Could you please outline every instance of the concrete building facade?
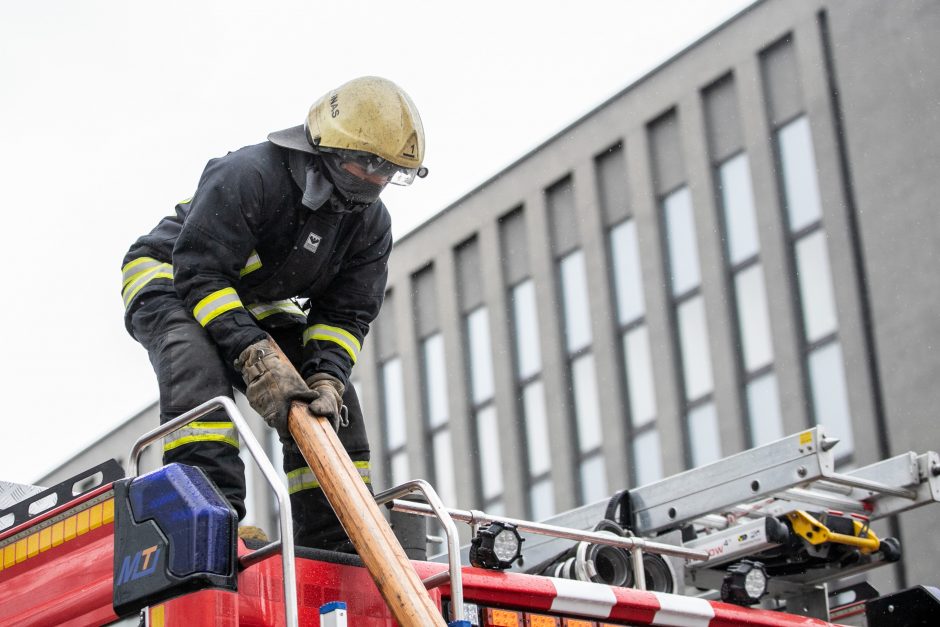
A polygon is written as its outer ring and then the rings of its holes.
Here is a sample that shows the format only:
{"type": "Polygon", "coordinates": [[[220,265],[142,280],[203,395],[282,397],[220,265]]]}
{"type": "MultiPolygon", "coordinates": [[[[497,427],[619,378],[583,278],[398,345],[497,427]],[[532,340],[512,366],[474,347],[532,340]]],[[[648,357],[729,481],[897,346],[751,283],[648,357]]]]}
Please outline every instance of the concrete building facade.
{"type": "MultiPolygon", "coordinates": [[[[874,0],[763,0],[729,21],[550,139],[395,244],[385,304],[353,373],[369,423],[375,486],[381,489],[414,477],[427,477],[453,506],[539,519],[822,423],[841,442],[835,450],[842,469],[863,465],[894,454],[940,448],[940,428],[932,414],[939,405],[940,286],[933,272],[940,236],[935,198],[940,197],[940,75],[933,65],[940,56],[940,5],[928,0],[885,3],[874,0]]],[[[904,567],[882,576],[884,587],[937,582],[934,561],[940,557],[940,538],[933,532],[935,513],[926,508],[878,530],[901,538],[907,548],[904,567]]],[[[272,504],[255,475],[256,521],[266,521],[272,504]]],[[[157,422],[152,409],[136,419],[140,434],[157,422]]]]}
{"type": "MultiPolygon", "coordinates": [[[[902,452],[938,447],[940,431],[929,413],[937,401],[937,285],[929,269],[940,239],[940,222],[935,213],[939,81],[932,65],[940,7],[930,2],[760,1],[519,160],[396,244],[385,306],[355,374],[371,417],[378,484],[391,485],[413,476],[428,477],[449,502],[538,519],[819,424],[841,440],[835,451],[843,469],[902,452]]],[[[885,530],[937,557],[940,545],[929,531],[935,512],[922,511],[885,530]]],[[[917,556],[907,562],[909,580],[930,581],[931,567],[917,556]]]]}

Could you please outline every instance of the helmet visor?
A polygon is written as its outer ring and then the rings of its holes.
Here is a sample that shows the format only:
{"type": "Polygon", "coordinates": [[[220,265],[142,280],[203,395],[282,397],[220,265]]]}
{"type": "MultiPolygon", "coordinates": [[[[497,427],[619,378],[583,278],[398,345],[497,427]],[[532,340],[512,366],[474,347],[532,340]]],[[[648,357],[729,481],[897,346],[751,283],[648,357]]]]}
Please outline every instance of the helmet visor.
{"type": "Polygon", "coordinates": [[[403,186],[410,185],[416,177],[423,177],[426,173],[426,168],[409,168],[398,165],[381,157],[366,152],[349,150],[330,150],[321,146],[320,150],[331,152],[336,155],[341,163],[352,165],[366,175],[369,179],[376,180],[383,179],[387,183],[403,186]]]}

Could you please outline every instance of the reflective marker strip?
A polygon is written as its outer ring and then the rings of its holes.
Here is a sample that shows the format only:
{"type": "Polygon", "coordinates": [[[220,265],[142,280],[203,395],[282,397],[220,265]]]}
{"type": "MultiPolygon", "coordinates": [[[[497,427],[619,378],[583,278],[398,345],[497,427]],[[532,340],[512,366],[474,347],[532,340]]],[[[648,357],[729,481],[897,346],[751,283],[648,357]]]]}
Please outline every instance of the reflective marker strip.
{"type": "Polygon", "coordinates": [[[343,348],[349,355],[353,363],[356,363],[361,346],[360,342],[349,332],[340,328],[322,324],[318,324],[306,329],[304,333],[303,340],[304,347],[310,340],[321,340],[334,342],[343,348]]]}
{"type": "Polygon", "coordinates": [[[557,591],[549,611],[556,613],[571,613],[586,616],[605,618],[609,617],[611,609],[616,603],[616,596],[610,586],[589,582],[556,578],[548,578],[557,591]]]}
{"type": "Polygon", "coordinates": [[[201,300],[194,308],[193,313],[196,320],[204,327],[210,322],[220,315],[226,312],[243,306],[234,288],[228,287],[210,294],[201,300]]]}
{"type": "Polygon", "coordinates": [[[125,307],[127,308],[141,289],[155,279],[173,279],[173,269],[170,264],[146,257],[142,257],[134,260],[125,265],[122,270],[123,276],[122,295],[125,307]]]}
{"type": "Polygon", "coordinates": [[[147,257],[141,257],[128,262],[122,269],[122,287],[126,287],[135,277],[146,271],[161,265],[164,263],[156,259],[147,257]]]}
{"type": "Polygon", "coordinates": [[[248,274],[260,268],[262,265],[260,258],[257,252],[253,250],[247,261],[245,267],[239,272],[241,278],[248,274]]]}
{"type": "Polygon", "coordinates": [[[660,610],[656,612],[651,625],[674,625],[684,627],[707,627],[715,616],[715,608],[706,600],[672,594],[653,592],[659,602],[660,610]]]}
{"type": "Polygon", "coordinates": [[[239,444],[234,426],[231,422],[203,422],[195,421],[165,437],[163,450],[166,452],[187,444],[198,442],[221,442],[239,448],[239,444]]]}
{"type": "MultiPolygon", "coordinates": [[[[26,535],[18,534],[0,544],[0,571],[13,566],[84,534],[114,521],[114,501],[113,497],[101,502],[83,505],[81,510],[54,523],[45,522],[40,529],[26,535]]],[[[108,495],[114,494],[109,491],[108,495]]]]}
{"type": "Polygon", "coordinates": [[[149,610],[150,612],[150,621],[149,625],[152,627],[165,627],[165,612],[164,605],[162,604],[155,606],[150,606],[149,610]]]}
{"type": "MultiPolygon", "coordinates": [[[[303,467],[287,473],[288,487],[289,495],[303,490],[320,488],[320,485],[310,467],[303,467]]],[[[356,461],[352,463],[358,470],[360,476],[366,484],[371,484],[371,470],[369,461],[356,461]]]]}
{"type": "Polygon", "coordinates": [[[305,318],[304,312],[292,301],[288,299],[269,303],[264,303],[248,304],[247,309],[257,320],[261,320],[271,315],[279,313],[305,318]]]}

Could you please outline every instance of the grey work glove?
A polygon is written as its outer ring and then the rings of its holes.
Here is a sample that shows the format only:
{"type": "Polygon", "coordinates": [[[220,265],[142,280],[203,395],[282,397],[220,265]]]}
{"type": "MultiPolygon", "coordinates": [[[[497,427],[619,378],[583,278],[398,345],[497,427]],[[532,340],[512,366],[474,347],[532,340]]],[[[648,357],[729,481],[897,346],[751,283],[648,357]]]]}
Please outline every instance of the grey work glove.
{"type": "Polygon", "coordinates": [[[310,389],[316,396],[309,406],[310,410],[315,416],[328,418],[332,423],[334,430],[338,431],[341,426],[348,426],[348,420],[347,411],[342,399],[345,389],[344,385],[335,377],[326,373],[316,373],[305,380],[310,389]]]}
{"type": "Polygon", "coordinates": [[[282,442],[292,440],[288,427],[288,417],[292,400],[310,402],[317,398],[316,394],[309,388],[296,370],[290,363],[276,355],[273,343],[270,339],[266,338],[251,345],[240,354],[235,365],[241,373],[247,386],[246,395],[252,408],[259,413],[268,425],[277,431],[282,442]]]}

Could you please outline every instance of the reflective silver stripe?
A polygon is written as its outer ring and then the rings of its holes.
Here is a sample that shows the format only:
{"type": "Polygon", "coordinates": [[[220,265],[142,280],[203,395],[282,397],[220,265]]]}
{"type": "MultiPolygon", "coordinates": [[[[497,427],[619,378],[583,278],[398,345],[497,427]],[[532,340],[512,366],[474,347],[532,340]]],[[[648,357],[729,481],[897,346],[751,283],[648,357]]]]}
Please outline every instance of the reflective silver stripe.
{"type": "Polygon", "coordinates": [[[165,437],[164,442],[164,452],[169,451],[182,445],[199,442],[221,442],[239,448],[238,436],[232,422],[205,422],[195,421],[165,437]]]}
{"type": "Polygon", "coordinates": [[[229,287],[212,293],[201,300],[196,306],[193,311],[194,318],[204,327],[215,318],[226,312],[243,306],[234,288],[229,287]]]}
{"type": "Polygon", "coordinates": [[[133,299],[142,288],[155,279],[173,279],[173,269],[170,264],[147,258],[141,258],[127,264],[124,268],[124,285],[122,293],[125,308],[129,307],[133,299]]]}
{"type": "Polygon", "coordinates": [[[304,347],[310,340],[330,341],[335,343],[342,347],[349,355],[354,365],[356,363],[361,346],[359,340],[349,332],[343,329],[323,324],[318,324],[306,329],[304,333],[303,340],[304,347]]]}
{"type": "Polygon", "coordinates": [[[147,257],[141,257],[128,262],[122,269],[122,287],[126,287],[135,277],[146,271],[161,265],[164,263],[156,259],[147,257]]]}
{"type": "Polygon", "coordinates": [[[298,316],[305,319],[305,313],[292,301],[288,299],[269,303],[256,303],[247,305],[247,309],[257,320],[261,320],[273,314],[281,313],[293,316],[298,316]]]}
{"type": "Polygon", "coordinates": [[[257,251],[253,250],[247,261],[245,266],[240,272],[240,277],[243,277],[248,274],[260,268],[262,265],[260,258],[257,251]]]}
{"type": "MultiPolygon", "coordinates": [[[[309,467],[303,467],[287,473],[288,487],[289,494],[293,494],[301,490],[316,489],[321,487],[313,472],[309,467]]],[[[369,461],[355,461],[353,463],[364,483],[371,484],[371,470],[369,461]]]]}

